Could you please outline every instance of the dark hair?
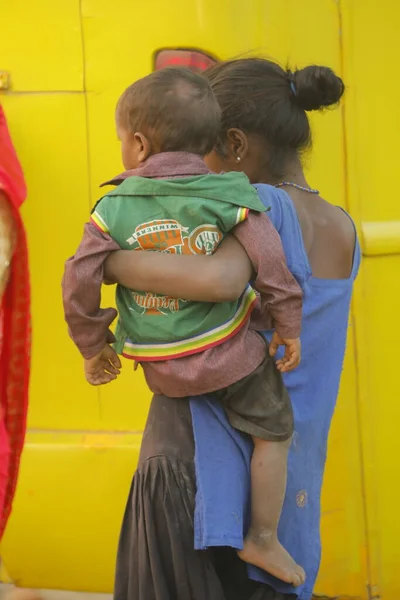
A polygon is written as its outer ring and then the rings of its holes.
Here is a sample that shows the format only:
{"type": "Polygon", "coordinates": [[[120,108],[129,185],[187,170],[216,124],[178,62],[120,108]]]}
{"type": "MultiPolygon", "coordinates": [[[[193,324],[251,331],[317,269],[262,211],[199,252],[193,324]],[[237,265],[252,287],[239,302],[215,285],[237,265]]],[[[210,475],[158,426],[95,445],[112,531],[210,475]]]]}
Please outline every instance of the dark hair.
{"type": "Polygon", "coordinates": [[[117,106],[117,117],[122,126],[134,133],[139,131],[145,134],[153,143],[157,152],[184,151],[190,152],[203,156],[210,152],[215,145],[220,128],[221,111],[208,79],[185,68],[165,68],[135,82],[122,95],[117,106]]]}
{"type": "Polygon", "coordinates": [[[215,151],[224,157],[227,132],[230,128],[238,128],[248,134],[255,133],[265,137],[269,150],[268,167],[271,175],[278,178],[283,176],[287,162],[295,155],[311,146],[311,130],[306,111],[321,109],[338,103],[345,90],[344,82],[328,67],[310,66],[293,72],[284,69],[274,62],[259,58],[248,58],[223,62],[211,67],[206,73],[222,111],[221,127],[215,151]]]}

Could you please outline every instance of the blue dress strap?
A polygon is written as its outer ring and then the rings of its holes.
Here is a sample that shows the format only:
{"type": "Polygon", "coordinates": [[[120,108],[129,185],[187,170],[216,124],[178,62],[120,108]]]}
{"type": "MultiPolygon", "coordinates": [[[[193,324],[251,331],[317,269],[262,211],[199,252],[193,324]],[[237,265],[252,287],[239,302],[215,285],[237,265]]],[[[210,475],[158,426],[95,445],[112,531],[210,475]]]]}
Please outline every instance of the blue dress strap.
{"type": "Polygon", "coordinates": [[[355,245],[354,249],[353,260],[352,271],[349,279],[353,281],[356,279],[358,272],[360,267],[362,254],[356,227],[354,222],[348,212],[341,207],[339,207],[346,215],[350,220],[353,226],[355,234],[355,245]]]}
{"type": "Polygon", "coordinates": [[[285,191],[266,184],[258,184],[254,186],[257,189],[260,199],[269,211],[268,215],[281,237],[285,252],[288,267],[303,290],[304,292],[312,273],[310,265],[304,245],[302,233],[297,213],[289,195],[285,191]]]}

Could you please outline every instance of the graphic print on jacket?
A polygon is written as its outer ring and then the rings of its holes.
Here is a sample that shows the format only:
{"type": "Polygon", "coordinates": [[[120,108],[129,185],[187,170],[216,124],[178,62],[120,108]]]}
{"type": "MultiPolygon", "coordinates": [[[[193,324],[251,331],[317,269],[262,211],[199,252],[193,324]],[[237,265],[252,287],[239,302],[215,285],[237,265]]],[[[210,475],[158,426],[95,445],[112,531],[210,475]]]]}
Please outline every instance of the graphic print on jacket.
{"type": "MultiPolygon", "coordinates": [[[[131,176],[114,190],[102,198],[93,211],[91,218],[94,225],[104,234],[109,235],[124,249],[182,254],[213,254],[226,234],[247,217],[249,210],[262,212],[266,210],[246,177],[241,173],[229,173],[222,175],[204,175],[168,180],[157,180],[131,176]]],[[[116,331],[116,350],[125,356],[140,361],[164,360],[190,355],[222,343],[234,335],[247,320],[256,300],[255,292],[249,285],[238,301],[217,304],[193,302],[150,293],[134,291],[118,285],[116,294],[119,319],[116,331]]]]}

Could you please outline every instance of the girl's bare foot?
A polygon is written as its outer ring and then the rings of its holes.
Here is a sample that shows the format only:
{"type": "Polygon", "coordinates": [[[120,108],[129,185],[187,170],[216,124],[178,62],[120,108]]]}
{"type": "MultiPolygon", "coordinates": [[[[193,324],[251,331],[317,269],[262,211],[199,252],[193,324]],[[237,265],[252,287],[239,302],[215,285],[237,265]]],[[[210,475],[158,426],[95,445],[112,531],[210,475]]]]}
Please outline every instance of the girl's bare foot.
{"type": "Polygon", "coordinates": [[[244,561],[262,569],[277,578],[296,587],[302,585],[305,581],[305,573],[302,567],[299,566],[279,542],[276,538],[273,541],[269,540],[267,544],[263,544],[261,540],[255,541],[253,537],[246,537],[244,544],[244,549],[238,552],[239,557],[244,561]]]}

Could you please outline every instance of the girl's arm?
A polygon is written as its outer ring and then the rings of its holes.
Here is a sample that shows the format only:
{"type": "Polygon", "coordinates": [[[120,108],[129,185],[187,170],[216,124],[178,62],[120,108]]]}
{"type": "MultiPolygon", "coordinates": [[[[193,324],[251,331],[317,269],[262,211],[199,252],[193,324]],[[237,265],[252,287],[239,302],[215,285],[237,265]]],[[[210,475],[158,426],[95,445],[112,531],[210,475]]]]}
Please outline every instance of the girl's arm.
{"type": "Polygon", "coordinates": [[[238,298],[253,275],[252,265],[242,245],[230,234],[222,243],[216,252],[210,256],[173,255],[173,254],[123,250],[111,253],[105,264],[105,278],[108,283],[118,283],[126,287],[140,291],[146,291],[194,301],[213,302],[221,302],[232,301],[238,298]]]}

